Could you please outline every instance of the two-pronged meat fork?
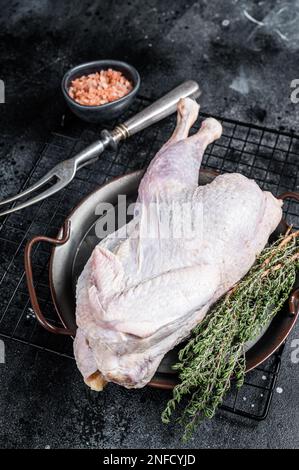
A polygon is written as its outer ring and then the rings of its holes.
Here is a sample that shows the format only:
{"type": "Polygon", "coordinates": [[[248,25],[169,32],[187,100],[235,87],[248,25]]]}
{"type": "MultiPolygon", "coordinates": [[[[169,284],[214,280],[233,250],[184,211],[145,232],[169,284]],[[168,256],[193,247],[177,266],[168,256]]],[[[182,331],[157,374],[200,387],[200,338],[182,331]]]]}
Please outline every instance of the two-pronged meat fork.
{"type": "Polygon", "coordinates": [[[1,212],[0,217],[29,206],[45,199],[59,191],[69,184],[75,176],[77,171],[84,166],[96,161],[105,149],[109,147],[116,149],[119,142],[161,120],[175,111],[179,100],[186,97],[197,98],[200,94],[200,90],[198,84],[194,81],[187,81],[182,84],[136,115],[128,120],[124,123],[119,125],[112,131],[104,130],[101,133],[101,139],[95,142],[73,157],[58,164],[36,183],[32,186],[17,195],[0,202],[0,206],[11,203],[15,203],[18,200],[34,193],[50,183],[55,183],[50,187],[28,199],[1,212]]]}

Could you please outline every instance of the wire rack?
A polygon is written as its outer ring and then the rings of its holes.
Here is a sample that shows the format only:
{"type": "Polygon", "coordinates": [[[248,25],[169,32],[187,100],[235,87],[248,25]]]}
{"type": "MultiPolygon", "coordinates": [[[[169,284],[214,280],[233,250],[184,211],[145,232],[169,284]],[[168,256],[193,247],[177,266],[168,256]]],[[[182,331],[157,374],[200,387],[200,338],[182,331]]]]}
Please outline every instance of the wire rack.
{"type": "MultiPolygon", "coordinates": [[[[83,197],[100,185],[116,176],[145,167],[169,136],[174,127],[175,117],[171,117],[133,137],[121,145],[116,153],[106,151],[99,161],[91,166],[83,168],[69,186],[55,196],[19,213],[12,214],[0,221],[0,283],[1,295],[0,318],[0,336],[72,358],[72,342],[69,338],[52,335],[41,328],[37,322],[31,308],[25,280],[23,259],[24,249],[27,240],[38,234],[55,236],[67,215],[83,197]]],[[[299,136],[294,135],[222,118],[223,134],[221,138],[207,149],[202,166],[226,172],[238,172],[255,179],[262,189],[268,190],[277,195],[288,190],[295,190],[299,185],[297,170],[299,159],[299,136]]],[[[28,169],[25,181],[15,191],[21,190],[37,181],[42,175],[60,161],[71,156],[98,138],[99,132],[106,125],[98,126],[81,123],[66,111],[56,130],[52,133],[40,152],[33,159],[34,165],[28,169]]],[[[222,408],[230,412],[258,420],[264,419],[267,415],[281,362],[282,347],[269,360],[246,376],[246,382],[240,391],[232,389],[229,393],[222,408]]],[[[48,319],[57,324],[57,319],[52,305],[48,282],[48,263],[51,249],[47,246],[40,243],[35,249],[33,263],[36,288],[42,309],[48,319]]],[[[299,213],[294,202],[286,202],[285,209],[287,220],[295,226],[299,228],[299,213]]],[[[150,103],[148,99],[139,97],[126,117],[137,112],[150,103]]],[[[108,128],[113,127],[115,123],[109,123],[108,128]]],[[[207,116],[202,114],[200,120],[207,116]]]]}

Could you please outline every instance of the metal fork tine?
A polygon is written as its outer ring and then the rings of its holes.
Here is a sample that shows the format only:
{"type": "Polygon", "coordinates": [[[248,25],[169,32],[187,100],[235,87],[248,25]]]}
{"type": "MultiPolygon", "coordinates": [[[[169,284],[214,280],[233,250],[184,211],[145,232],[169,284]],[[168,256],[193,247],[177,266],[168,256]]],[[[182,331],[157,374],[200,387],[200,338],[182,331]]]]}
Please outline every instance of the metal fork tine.
{"type": "Polygon", "coordinates": [[[65,187],[70,182],[67,180],[59,180],[56,184],[49,188],[45,191],[25,202],[17,205],[0,213],[0,217],[15,212],[19,210],[30,206],[45,199],[59,191],[65,187]]]}
{"type": "Polygon", "coordinates": [[[11,203],[25,196],[30,194],[44,185],[52,179],[55,175],[53,174],[53,170],[49,172],[42,178],[36,183],[31,186],[22,192],[14,196],[8,198],[2,201],[0,201],[0,206],[3,205],[11,203]]]}

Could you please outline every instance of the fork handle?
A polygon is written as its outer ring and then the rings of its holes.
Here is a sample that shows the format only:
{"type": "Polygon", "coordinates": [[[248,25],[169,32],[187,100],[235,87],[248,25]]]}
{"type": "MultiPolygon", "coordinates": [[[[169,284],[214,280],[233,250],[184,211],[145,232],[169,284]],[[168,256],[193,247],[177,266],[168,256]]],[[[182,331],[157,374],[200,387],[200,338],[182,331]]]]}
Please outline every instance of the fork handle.
{"type": "Polygon", "coordinates": [[[104,150],[108,147],[116,149],[118,142],[127,138],[148,127],[175,112],[179,100],[186,97],[196,98],[202,93],[197,82],[190,80],[183,83],[131,118],[124,123],[119,125],[113,131],[103,130],[101,133],[101,139],[93,143],[74,157],[76,165],[79,169],[92,162],[99,157],[104,150]]]}
{"type": "Polygon", "coordinates": [[[197,98],[201,93],[198,83],[192,80],[190,80],[183,83],[149,106],[128,120],[116,127],[113,133],[117,132],[120,134],[120,138],[124,139],[129,137],[163,119],[176,111],[179,100],[186,97],[197,98]]]}

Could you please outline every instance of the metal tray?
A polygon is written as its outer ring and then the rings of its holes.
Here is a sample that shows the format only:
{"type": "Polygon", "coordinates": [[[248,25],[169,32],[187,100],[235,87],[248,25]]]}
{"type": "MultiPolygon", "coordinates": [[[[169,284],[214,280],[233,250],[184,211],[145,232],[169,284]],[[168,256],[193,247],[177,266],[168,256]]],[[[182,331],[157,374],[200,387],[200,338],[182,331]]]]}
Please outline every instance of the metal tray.
{"type": "MultiPolygon", "coordinates": [[[[56,238],[41,236],[34,237],[27,245],[25,251],[25,268],[30,297],[33,308],[38,320],[45,329],[53,333],[66,335],[74,337],[76,329],[75,316],[75,300],[74,285],[93,249],[99,240],[93,233],[98,217],[95,213],[95,207],[101,202],[108,202],[116,206],[118,195],[126,195],[128,200],[136,200],[137,190],[144,171],[138,171],[114,179],[92,193],[79,204],[68,217],[56,238]],[[40,308],[34,286],[31,256],[33,246],[40,242],[47,242],[54,245],[52,252],[49,270],[49,280],[53,302],[58,315],[64,327],[56,327],[48,321],[40,308]]],[[[272,353],[276,351],[285,340],[295,324],[299,311],[299,290],[296,285],[287,305],[283,308],[260,337],[250,344],[246,354],[246,367],[248,371],[256,367],[268,358],[272,353]]],[[[177,382],[177,377],[170,367],[175,363],[179,346],[165,356],[156,374],[149,384],[154,387],[172,389],[177,382]]],[[[210,170],[201,170],[199,176],[199,184],[203,185],[212,181],[218,173],[210,170]]],[[[288,226],[283,218],[273,237],[285,232],[288,226]]],[[[278,196],[283,199],[288,198],[299,200],[299,194],[291,192],[278,196]]]]}

